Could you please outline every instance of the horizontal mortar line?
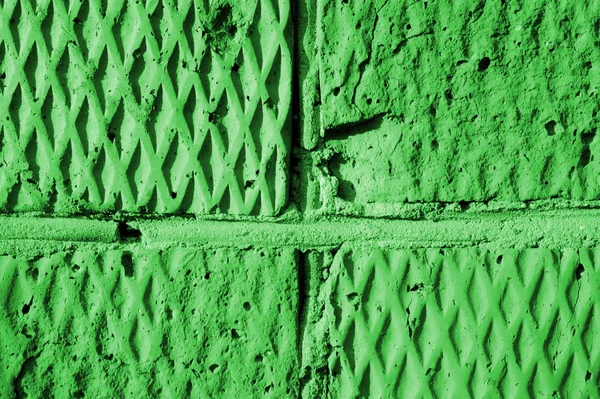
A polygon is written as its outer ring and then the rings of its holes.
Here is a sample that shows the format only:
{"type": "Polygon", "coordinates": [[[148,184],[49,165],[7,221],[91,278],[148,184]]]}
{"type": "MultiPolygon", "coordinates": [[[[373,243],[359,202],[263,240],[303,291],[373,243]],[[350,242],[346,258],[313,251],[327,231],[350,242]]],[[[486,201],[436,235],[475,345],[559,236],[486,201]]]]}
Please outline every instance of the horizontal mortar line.
{"type": "Polygon", "coordinates": [[[343,217],[374,219],[380,218],[384,219],[415,220],[441,218],[450,219],[490,213],[564,211],[581,211],[600,210],[600,200],[589,200],[552,199],[548,200],[514,201],[464,201],[446,202],[442,201],[430,202],[383,203],[353,204],[364,208],[364,212],[349,212],[339,213],[329,210],[308,210],[302,215],[295,204],[289,204],[279,216],[255,215],[238,215],[223,213],[197,214],[180,213],[174,214],[148,213],[140,213],[121,211],[110,212],[106,211],[101,212],[64,214],[65,213],[46,213],[37,211],[23,212],[0,212],[0,218],[7,217],[53,219],[51,218],[82,219],[109,221],[183,219],[206,221],[286,222],[304,218],[317,219],[343,217]]]}
{"type": "Polygon", "coordinates": [[[5,240],[30,240],[53,241],[94,242],[103,242],[107,243],[119,241],[119,237],[116,222],[99,220],[95,220],[84,218],[54,218],[32,217],[21,217],[16,215],[14,216],[0,216],[0,241],[5,240]]]}
{"type": "Polygon", "coordinates": [[[0,216],[0,240],[15,245],[20,241],[28,243],[42,241],[100,243],[138,245],[153,247],[170,247],[182,245],[252,247],[294,247],[302,250],[335,247],[345,244],[358,245],[363,244],[415,248],[465,246],[516,248],[534,247],[557,248],[596,246],[600,244],[600,210],[570,210],[572,211],[507,212],[496,214],[462,214],[455,217],[436,220],[412,220],[337,218],[308,220],[248,221],[224,221],[169,218],[162,220],[130,220],[126,226],[127,230],[123,231],[120,222],[69,218],[49,218],[0,216]],[[120,236],[120,229],[123,234],[133,231],[134,235],[120,236]]]}

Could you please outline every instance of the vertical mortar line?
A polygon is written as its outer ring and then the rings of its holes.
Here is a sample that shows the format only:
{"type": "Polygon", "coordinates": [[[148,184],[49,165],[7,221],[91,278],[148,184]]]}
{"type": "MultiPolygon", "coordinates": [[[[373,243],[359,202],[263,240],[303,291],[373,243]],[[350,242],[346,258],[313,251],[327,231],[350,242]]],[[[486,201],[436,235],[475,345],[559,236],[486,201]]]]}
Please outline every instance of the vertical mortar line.
{"type": "Polygon", "coordinates": [[[319,44],[317,39],[318,33],[317,25],[318,17],[318,0],[300,0],[295,3],[296,15],[296,51],[298,95],[298,118],[302,128],[298,137],[301,148],[308,150],[314,149],[318,142],[320,126],[320,92],[318,88],[320,75],[319,44]]]}
{"type": "Polygon", "coordinates": [[[291,195],[291,202],[296,205],[300,212],[307,210],[314,196],[311,190],[315,188],[310,184],[312,173],[312,163],[310,151],[315,149],[320,141],[319,131],[320,127],[320,97],[318,90],[319,63],[317,58],[316,25],[317,15],[316,17],[317,0],[300,0],[293,2],[292,9],[294,13],[294,31],[293,106],[294,124],[292,153],[294,164],[292,170],[293,175],[291,179],[292,188],[291,195]]]}
{"type": "Polygon", "coordinates": [[[297,265],[298,287],[298,302],[297,325],[298,361],[299,372],[298,379],[298,390],[299,398],[302,398],[302,390],[304,383],[302,379],[303,375],[303,347],[304,341],[303,339],[306,322],[306,305],[309,294],[310,286],[310,270],[307,269],[308,261],[307,262],[308,254],[306,251],[297,250],[297,265]]]}
{"type": "MultiPolygon", "coordinates": [[[[311,32],[315,25],[315,11],[318,0],[300,0],[291,2],[291,7],[293,26],[292,108],[292,132],[290,166],[290,181],[289,202],[297,206],[302,220],[304,210],[308,209],[309,193],[309,175],[311,171],[306,159],[307,152],[316,146],[315,139],[319,137],[315,124],[315,113],[321,114],[313,109],[316,91],[312,82],[316,60],[314,59],[316,44],[314,40],[317,31],[311,32]],[[305,44],[304,39],[309,36],[309,44],[305,44]]],[[[311,345],[311,339],[305,340],[306,328],[309,322],[313,300],[311,296],[312,291],[317,288],[312,280],[312,269],[315,265],[310,256],[315,250],[296,247],[297,253],[298,300],[297,317],[297,338],[299,366],[298,394],[301,399],[304,386],[311,379],[311,370],[305,375],[305,344],[311,345]]]]}
{"type": "MultiPolygon", "coordinates": [[[[302,163],[296,158],[302,145],[301,133],[300,78],[300,50],[301,46],[297,41],[300,36],[300,14],[303,1],[297,1],[291,1],[291,18],[293,26],[292,41],[292,80],[291,84],[292,94],[291,113],[292,111],[289,167],[290,173],[288,184],[288,201],[302,209],[300,196],[304,189],[300,186],[298,191],[291,188],[301,183],[302,179],[300,167],[302,163]]],[[[303,338],[305,319],[306,296],[308,295],[307,286],[306,253],[296,248],[296,267],[298,290],[296,323],[297,335],[298,379],[298,398],[302,398],[302,388],[303,338]]]]}
{"type": "MultiPolygon", "coordinates": [[[[288,202],[300,205],[301,199],[293,187],[302,181],[299,168],[301,163],[296,158],[296,152],[300,149],[302,145],[300,91],[300,51],[301,45],[296,42],[300,36],[300,22],[302,18],[300,16],[302,12],[300,9],[302,1],[291,1],[291,18],[293,27],[292,40],[291,44],[292,48],[292,78],[291,85],[292,95],[291,114],[292,112],[291,125],[290,156],[289,160],[290,174],[288,184],[288,202]]],[[[301,186],[300,192],[304,191],[301,186]]]]}

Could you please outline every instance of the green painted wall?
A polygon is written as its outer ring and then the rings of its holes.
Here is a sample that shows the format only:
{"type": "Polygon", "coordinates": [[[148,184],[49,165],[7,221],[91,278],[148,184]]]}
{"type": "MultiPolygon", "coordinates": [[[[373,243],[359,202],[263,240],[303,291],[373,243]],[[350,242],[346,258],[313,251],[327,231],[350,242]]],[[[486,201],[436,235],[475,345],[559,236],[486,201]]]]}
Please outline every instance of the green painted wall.
{"type": "Polygon", "coordinates": [[[600,234],[597,123],[600,3],[579,1],[317,0],[94,0],[90,1],[13,0],[0,3],[0,398],[215,398],[600,397],[600,354],[595,343],[599,335],[600,234]]]}

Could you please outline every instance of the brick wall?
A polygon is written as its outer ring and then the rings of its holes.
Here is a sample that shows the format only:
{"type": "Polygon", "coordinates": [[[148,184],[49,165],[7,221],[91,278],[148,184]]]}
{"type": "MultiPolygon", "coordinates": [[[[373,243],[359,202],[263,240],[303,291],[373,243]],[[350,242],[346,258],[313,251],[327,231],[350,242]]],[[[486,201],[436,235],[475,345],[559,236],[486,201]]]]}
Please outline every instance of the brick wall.
{"type": "Polygon", "coordinates": [[[271,397],[275,398],[538,397],[599,397],[600,357],[595,342],[600,330],[597,288],[600,282],[597,114],[600,8],[595,2],[321,0],[100,1],[14,0],[0,4],[0,300],[0,397],[271,397]]]}

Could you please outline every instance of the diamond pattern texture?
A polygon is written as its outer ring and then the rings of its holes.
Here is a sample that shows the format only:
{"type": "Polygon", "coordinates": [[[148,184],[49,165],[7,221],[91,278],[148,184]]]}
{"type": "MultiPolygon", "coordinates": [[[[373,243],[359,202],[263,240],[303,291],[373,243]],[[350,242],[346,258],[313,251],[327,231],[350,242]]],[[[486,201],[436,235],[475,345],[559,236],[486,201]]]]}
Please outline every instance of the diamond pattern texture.
{"type": "Polygon", "coordinates": [[[596,249],[564,250],[533,249],[490,252],[471,248],[424,250],[383,250],[374,248],[354,251],[341,250],[335,256],[332,267],[331,296],[326,311],[329,317],[332,348],[329,364],[332,397],[376,397],[380,398],[439,397],[599,397],[600,373],[600,351],[594,339],[600,331],[599,291],[600,284],[600,251],[596,249]]]}
{"type": "Polygon", "coordinates": [[[200,0],[160,1],[99,0],[87,1],[3,1],[0,12],[0,100],[0,209],[8,212],[37,211],[65,213],[122,211],[131,212],[183,213],[277,214],[287,200],[288,153],[290,144],[291,62],[290,44],[291,36],[290,8],[288,0],[246,0],[230,4],[200,0]]]}
{"type": "Polygon", "coordinates": [[[101,254],[87,250],[56,254],[29,261],[4,255],[0,257],[0,280],[8,283],[0,285],[0,397],[12,397],[13,393],[40,395],[44,397],[162,397],[250,397],[259,392],[266,397],[292,397],[297,394],[296,359],[293,355],[297,350],[295,325],[297,300],[294,250],[206,250],[182,249],[155,251],[145,249],[141,251],[107,250],[101,254]]]}

